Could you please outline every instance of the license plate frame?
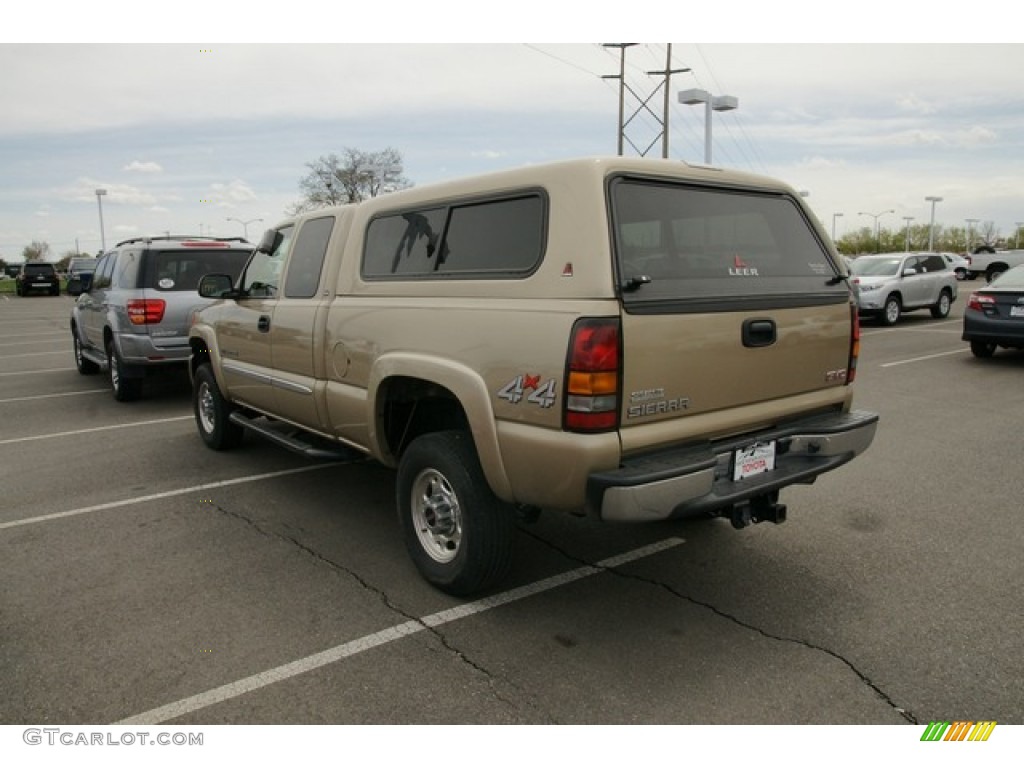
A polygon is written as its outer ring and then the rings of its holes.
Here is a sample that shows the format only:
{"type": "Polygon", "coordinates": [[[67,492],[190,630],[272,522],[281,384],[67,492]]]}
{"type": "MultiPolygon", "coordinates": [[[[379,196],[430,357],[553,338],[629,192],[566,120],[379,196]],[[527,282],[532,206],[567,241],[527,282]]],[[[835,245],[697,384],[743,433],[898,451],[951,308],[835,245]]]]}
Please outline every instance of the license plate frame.
{"type": "Polygon", "coordinates": [[[1024,318],[1024,305],[1015,305],[1010,307],[1009,316],[1015,318],[1024,318]]]}
{"type": "Polygon", "coordinates": [[[771,440],[757,442],[734,451],[733,456],[733,463],[732,480],[736,482],[758,476],[774,470],[776,457],[776,441],[771,440]]]}

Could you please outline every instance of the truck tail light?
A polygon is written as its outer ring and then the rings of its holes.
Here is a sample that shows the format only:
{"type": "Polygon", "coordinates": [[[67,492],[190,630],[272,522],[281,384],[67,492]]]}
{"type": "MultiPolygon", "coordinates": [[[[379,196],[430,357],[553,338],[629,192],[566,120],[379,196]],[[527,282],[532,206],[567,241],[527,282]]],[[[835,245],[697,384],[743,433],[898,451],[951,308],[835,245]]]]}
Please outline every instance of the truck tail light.
{"type": "Polygon", "coordinates": [[[566,370],[566,392],[563,420],[565,429],[570,431],[589,432],[609,431],[617,428],[620,408],[621,352],[619,318],[584,318],[576,322],[570,340],[566,370]]]}
{"type": "Polygon", "coordinates": [[[156,324],[161,322],[163,318],[166,306],[166,302],[162,299],[141,299],[139,300],[129,300],[126,307],[128,316],[130,321],[133,325],[139,325],[156,324]]]}
{"type": "Polygon", "coordinates": [[[846,385],[852,384],[856,376],[857,362],[860,354],[861,332],[858,307],[856,303],[851,303],[851,318],[852,316],[851,330],[850,351],[847,368],[846,385]]]}

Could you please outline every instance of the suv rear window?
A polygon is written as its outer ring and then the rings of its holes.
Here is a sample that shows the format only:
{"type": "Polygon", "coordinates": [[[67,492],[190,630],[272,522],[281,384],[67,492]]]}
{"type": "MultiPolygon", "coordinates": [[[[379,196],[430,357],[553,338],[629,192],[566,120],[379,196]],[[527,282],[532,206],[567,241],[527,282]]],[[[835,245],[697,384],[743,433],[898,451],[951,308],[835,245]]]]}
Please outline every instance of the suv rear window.
{"type": "Polygon", "coordinates": [[[611,184],[613,234],[624,306],[632,312],[655,311],[662,309],[705,311],[738,309],[742,305],[761,306],[767,301],[834,301],[848,298],[848,289],[844,283],[827,284],[838,273],[797,204],[789,198],[775,194],[716,189],[621,178],[611,184]]]}
{"type": "Polygon", "coordinates": [[[205,274],[218,273],[231,275],[233,281],[237,279],[251,254],[249,250],[226,249],[220,250],[183,250],[151,251],[145,262],[143,287],[156,289],[162,291],[196,291],[200,280],[205,274]]]}
{"type": "Polygon", "coordinates": [[[24,274],[29,275],[51,275],[55,273],[55,268],[53,264],[46,262],[42,262],[38,263],[26,263],[24,267],[24,274]]]}

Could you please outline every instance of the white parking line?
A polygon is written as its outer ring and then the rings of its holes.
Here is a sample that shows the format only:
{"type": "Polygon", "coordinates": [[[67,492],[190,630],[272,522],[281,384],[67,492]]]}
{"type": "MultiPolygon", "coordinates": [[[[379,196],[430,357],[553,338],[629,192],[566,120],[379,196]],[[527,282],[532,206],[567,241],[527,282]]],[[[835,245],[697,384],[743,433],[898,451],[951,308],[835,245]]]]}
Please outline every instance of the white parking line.
{"type": "Polygon", "coordinates": [[[136,497],[34,517],[0,523],[0,530],[25,526],[128,506],[147,503],[156,500],[169,498],[212,489],[236,485],[321,469],[335,464],[326,463],[306,466],[221,481],[206,483],[168,491],[136,497]]]}
{"type": "Polygon", "coordinates": [[[399,639],[504,605],[530,597],[602,572],[607,569],[656,554],[684,543],[679,537],[669,539],[604,560],[592,566],[586,566],[467,604],[399,624],[380,631],[242,679],[116,722],[115,725],[157,724],[245,694],[384,645],[399,639]]]}
{"type": "Polygon", "coordinates": [[[193,414],[183,416],[173,417],[97,427],[56,433],[52,433],[0,440],[0,445],[4,445],[71,436],[109,430],[137,427],[193,419],[193,414]]]}
{"type": "Polygon", "coordinates": [[[43,395],[37,395],[0,399],[0,404],[46,399],[59,397],[63,397],[110,392],[109,388],[88,390],[60,393],[55,393],[43,395]]]}
{"type": "MultiPolygon", "coordinates": [[[[61,338],[67,336],[67,332],[55,332],[31,334],[27,334],[18,332],[18,338],[25,338],[39,336],[57,336],[61,338]]],[[[19,341],[15,342],[6,342],[0,343],[0,348],[16,346],[26,346],[40,343],[37,341],[19,341]]]]}
{"type": "Polygon", "coordinates": [[[961,349],[928,355],[881,364],[880,368],[888,368],[932,359],[946,356],[966,353],[970,350],[966,347],[961,349]]]}
{"type": "Polygon", "coordinates": [[[5,372],[0,372],[0,377],[5,376],[12,376],[29,375],[62,372],[73,371],[76,369],[72,367],[64,367],[66,368],[48,369],[40,369],[27,371],[5,372]]]}
{"type": "Polygon", "coordinates": [[[40,352],[16,353],[7,353],[3,356],[5,360],[14,358],[34,356],[57,355],[68,355],[71,349],[70,346],[65,349],[40,352]]]}

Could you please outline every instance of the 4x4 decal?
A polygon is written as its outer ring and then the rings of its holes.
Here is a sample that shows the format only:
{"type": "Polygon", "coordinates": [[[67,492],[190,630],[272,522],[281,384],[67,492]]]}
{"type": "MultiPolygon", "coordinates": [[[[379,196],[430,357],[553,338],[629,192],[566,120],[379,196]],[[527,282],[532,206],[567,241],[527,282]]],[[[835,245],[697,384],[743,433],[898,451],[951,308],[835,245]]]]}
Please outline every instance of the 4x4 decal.
{"type": "Polygon", "coordinates": [[[553,406],[557,398],[557,385],[555,379],[549,379],[541,385],[541,375],[522,374],[510,381],[497,392],[497,397],[506,400],[512,404],[519,404],[527,390],[533,390],[526,398],[527,402],[546,408],[553,406]]]}

